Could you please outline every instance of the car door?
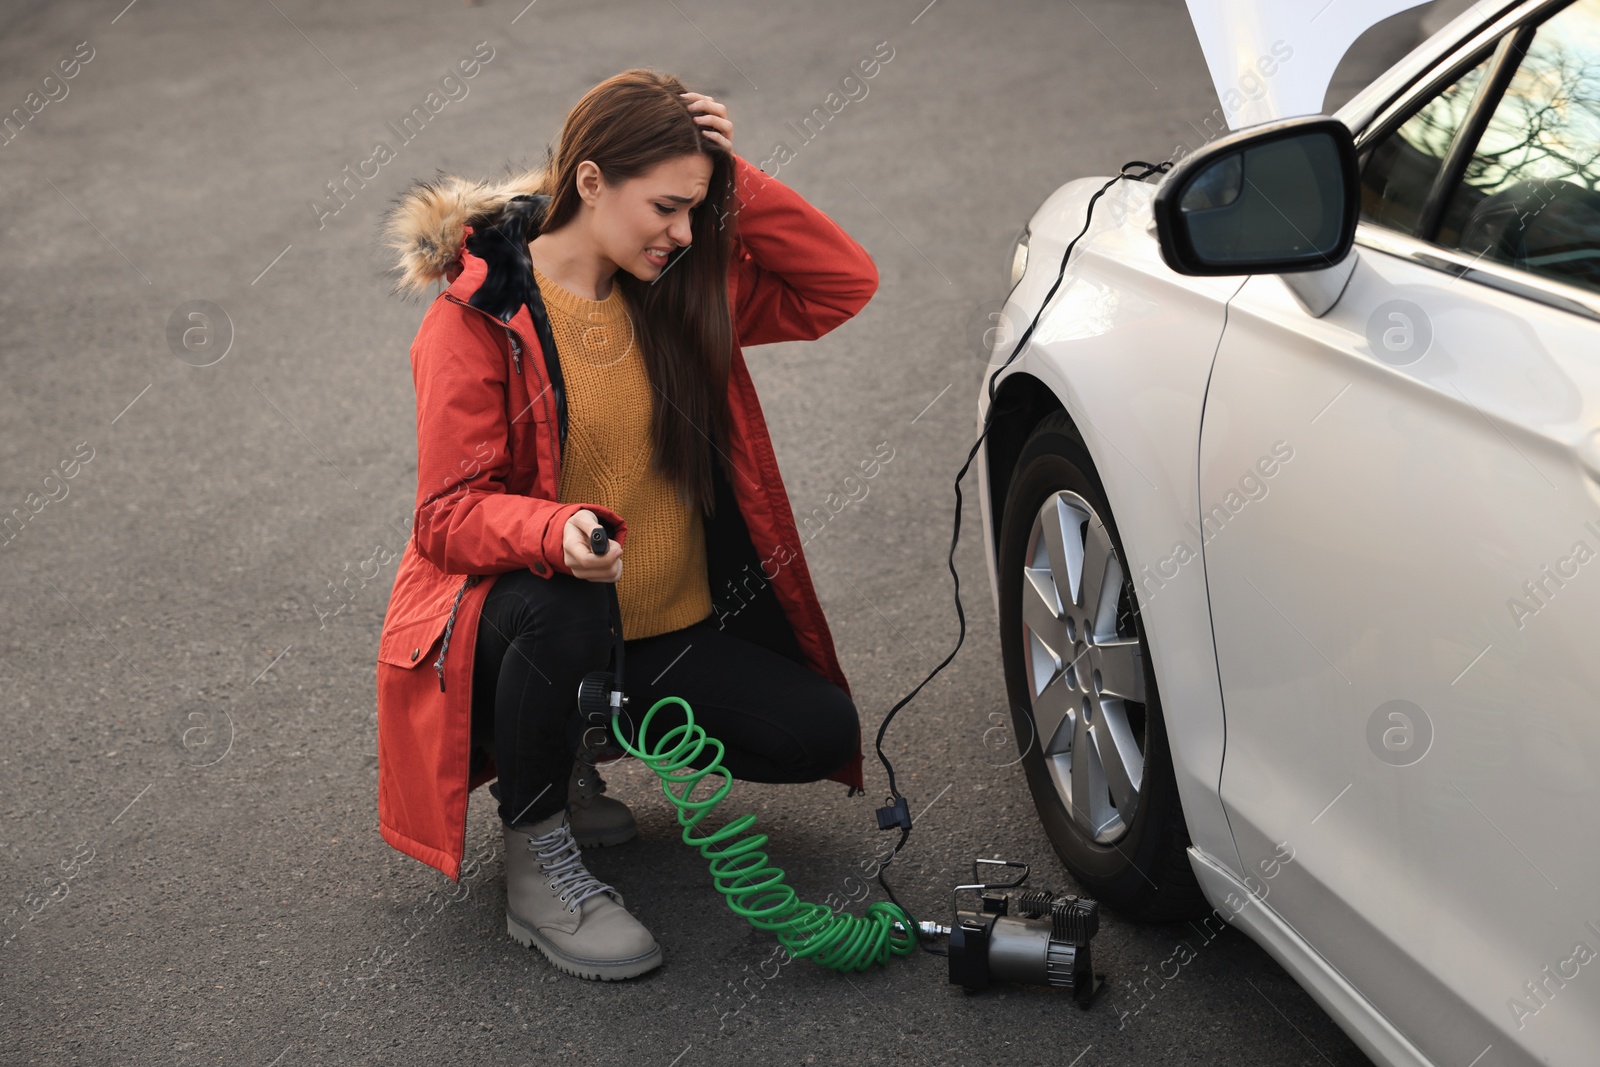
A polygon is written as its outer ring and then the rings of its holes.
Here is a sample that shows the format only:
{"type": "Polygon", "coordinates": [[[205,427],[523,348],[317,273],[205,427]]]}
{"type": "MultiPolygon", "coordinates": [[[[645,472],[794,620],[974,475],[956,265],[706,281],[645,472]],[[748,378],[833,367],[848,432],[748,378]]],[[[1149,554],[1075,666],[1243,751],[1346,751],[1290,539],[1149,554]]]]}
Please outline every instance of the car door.
{"type": "Polygon", "coordinates": [[[1360,135],[1363,205],[1352,274],[1338,302],[1320,318],[1308,313],[1279,276],[1252,276],[1232,301],[1205,403],[1199,475],[1205,563],[1227,722],[1221,796],[1254,892],[1437,1064],[1594,1063],[1600,1024],[1600,486],[1600,0],[1547,5],[1496,40],[1469,43],[1360,135]]]}

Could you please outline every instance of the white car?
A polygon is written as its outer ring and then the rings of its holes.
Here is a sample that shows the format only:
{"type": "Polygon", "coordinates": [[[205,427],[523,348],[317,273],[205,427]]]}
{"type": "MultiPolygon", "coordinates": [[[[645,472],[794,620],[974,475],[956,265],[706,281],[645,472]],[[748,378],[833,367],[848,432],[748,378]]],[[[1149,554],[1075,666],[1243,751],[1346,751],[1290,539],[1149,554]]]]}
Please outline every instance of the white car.
{"type": "Polygon", "coordinates": [[[1477,3],[1328,117],[1278,118],[1223,136],[1149,180],[1111,183],[1064,266],[1102,177],[1066,183],[1035,212],[1016,250],[1011,289],[978,404],[991,419],[978,464],[984,539],[1021,762],[1049,839],[1085,891],[1128,916],[1161,919],[1216,913],[1196,926],[1235,925],[1271,953],[1376,1062],[1457,1067],[1600,1063],[1600,100],[1600,0],[1477,3]]]}

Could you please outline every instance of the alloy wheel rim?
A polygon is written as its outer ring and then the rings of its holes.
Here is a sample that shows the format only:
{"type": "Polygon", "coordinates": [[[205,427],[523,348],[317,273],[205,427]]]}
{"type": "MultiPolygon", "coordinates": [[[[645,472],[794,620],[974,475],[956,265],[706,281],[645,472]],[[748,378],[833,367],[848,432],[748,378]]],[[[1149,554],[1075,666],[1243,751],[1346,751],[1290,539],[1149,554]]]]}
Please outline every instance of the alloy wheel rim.
{"type": "Polygon", "coordinates": [[[1028,537],[1021,578],[1022,638],[1034,730],[1048,774],[1073,822],[1096,843],[1113,844],[1126,835],[1143,784],[1145,756],[1140,740],[1146,721],[1143,657],[1136,631],[1121,610],[1125,572],[1105,525],[1087,499],[1064,489],[1047,498],[1036,513],[1028,537]]]}

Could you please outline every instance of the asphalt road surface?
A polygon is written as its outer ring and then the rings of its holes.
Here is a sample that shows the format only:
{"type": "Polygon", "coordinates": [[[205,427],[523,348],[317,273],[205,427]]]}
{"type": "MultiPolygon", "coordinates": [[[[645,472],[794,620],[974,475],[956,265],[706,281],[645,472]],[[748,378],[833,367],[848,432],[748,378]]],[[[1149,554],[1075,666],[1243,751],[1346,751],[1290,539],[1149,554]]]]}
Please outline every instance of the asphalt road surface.
{"type": "MultiPolygon", "coordinates": [[[[964,995],[924,953],[851,977],[772,959],[773,944],[726,909],[647,770],[629,760],[609,772],[610,792],[635,806],[641,838],[586,857],[663,944],[666,965],[633,982],[572,980],[505,936],[498,822],[486,789],[472,796],[467,845],[483,866],[459,885],[385,845],[376,828],[375,649],[398,553],[414,491],[414,399],[407,352],[423,307],[391,297],[375,226],[390,197],[435,170],[486,178],[538,161],[568,108],[594,83],[632,65],[668,70],[729,105],[738,152],[757,162],[883,41],[893,58],[780,175],[870,249],[882,286],[863,313],[823,339],[748,350],[795,510],[809,513],[884,442],[894,457],[806,548],[868,736],[868,796],[847,799],[841,785],[738,786],[730,804],[758,813],[773,855],[805,899],[863,892],[853,877],[890,840],[872,824],[886,781],[870,747],[880,718],[956,640],[946,561],[955,471],[969,446],[982,367],[967,341],[973,313],[1001,295],[1011,238],[1059,183],[1198,145],[1216,99],[1181,2],[638,3],[200,3],[8,2],[0,28],[0,108],[53,95],[1,148],[0,510],[49,497],[1,547],[0,1062],[15,1064],[629,1063],[1356,1064],[1367,1062],[1309,996],[1244,936],[1107,920],[1094,949],[1113,986],[1091,1012],[1037,987],[964,995]],[[493,58],[336,214],[325,186],[373,155],[373,144],[483,41],[493,58]],[[229,327],[202,358],[172,336],[194,300],[222,309],[229,327]],[[73,79],[43,80],[73,58],[73,79]]],[[[919,822],[890,879],[918,914],[946,919],[950,892],[980,855],[1031,862],[1037,885],[1072,888],[1036,820],[1022,775],[983,736],[1006,703],[970,482],[960,565],[970,630],[958,660],[898,718],[887,744],[919,822]]],[[[1362,39],[1330,93],[1331,106],[1416,41],[1416,12],[1362,39]]]]}

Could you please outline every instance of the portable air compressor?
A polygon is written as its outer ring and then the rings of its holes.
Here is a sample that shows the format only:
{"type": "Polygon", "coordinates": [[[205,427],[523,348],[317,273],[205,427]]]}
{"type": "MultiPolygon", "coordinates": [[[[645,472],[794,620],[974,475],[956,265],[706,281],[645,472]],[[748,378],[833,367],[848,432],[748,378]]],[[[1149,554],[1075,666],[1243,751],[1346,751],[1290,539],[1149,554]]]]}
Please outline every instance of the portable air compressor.
{"type": "Polygon", "coordinates": [[[920,934],[948,936],[949,982],[960,985],[969,993],[984,989],[996,981],[1049,986],[1069,990],[1080,1007],[1088,1008],[1105,981],[1093,971],[1090,941],[1098,930],[1098,903],[1092,899],[1044,890],[1025,890],[1014,895],[1002,891],[1020,887],[1029,876],[1029,866],[1018,861],[974,859],[974,883],[955,887],[952,895],[953,927],[926,922],[919,923],[920,934]],[[1014,881],[999,883],[981,881],[979,865],[1022,869],[1014,881]],[[979,910],[961,910],[958,898],[965,891],[979,894],[979,910]]]}

